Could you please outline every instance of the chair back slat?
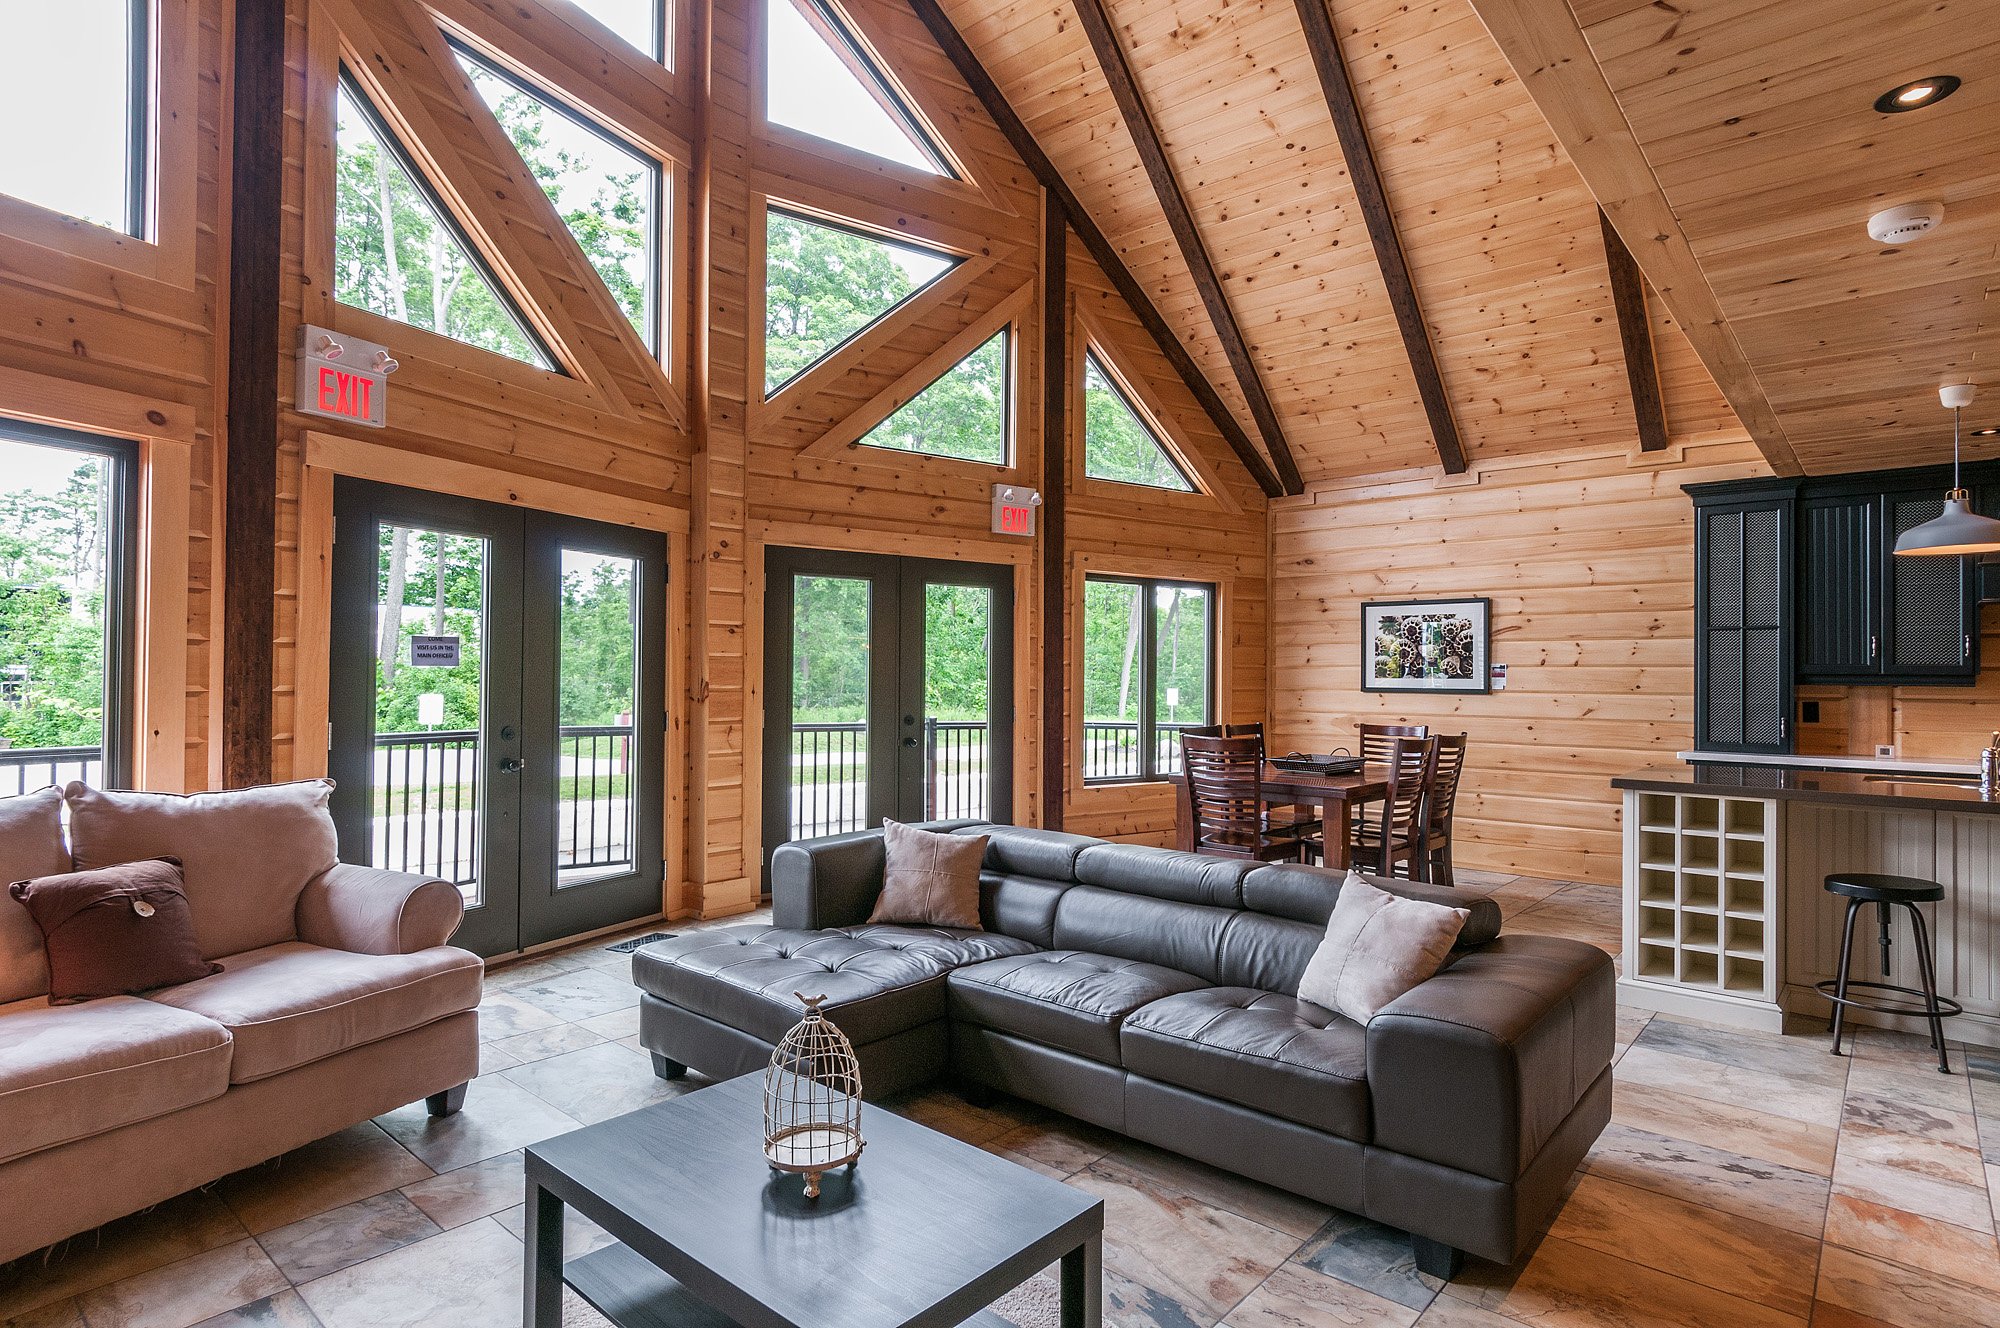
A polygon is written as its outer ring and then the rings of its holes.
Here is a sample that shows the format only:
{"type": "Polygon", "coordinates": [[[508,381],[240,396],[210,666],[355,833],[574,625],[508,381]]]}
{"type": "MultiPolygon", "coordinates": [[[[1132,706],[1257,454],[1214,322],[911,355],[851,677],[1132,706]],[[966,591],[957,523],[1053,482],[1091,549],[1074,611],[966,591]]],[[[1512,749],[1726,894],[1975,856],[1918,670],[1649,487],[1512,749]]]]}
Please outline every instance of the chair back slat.
{"type": "Polygon", "coordinates": [[[1456,798],[1467,750],[1467,734],[1442,735],[1437,738],[1437,755],[1427,802],[1427,820],[1430,833],[1448,836],[1451,832],[1456,798]]]}
{"type": "Polygon", "coordinates": [[[1425,803],[1438,758],[1439,740],[1435,738],[1406,736],[1392,739],[1388,760],[1390,789],[1384,804],[1383,819],[1385,833],[1392,839],[1404,839],[1424,825],[1425,803]]]}
{"type": "Polygon", "coordinates": [[[1204,837],[1220,835],[1257,837],[1264,827],[1262,786],[1263,744],[1261,735],[1231,737],[1185,733],[1182,742],[1184,767],[1198,833],[1204,837]]]}
{"type": "Polygon", "coordinates": [[[1393,743],[1400,738],[1424,738],[1430,736],[1429,726],[1420,724],[1414,725],[1361,723],[1356,725],[1361,759],[1366,763],[1381,764],[1389,762],[1393,743]]]}

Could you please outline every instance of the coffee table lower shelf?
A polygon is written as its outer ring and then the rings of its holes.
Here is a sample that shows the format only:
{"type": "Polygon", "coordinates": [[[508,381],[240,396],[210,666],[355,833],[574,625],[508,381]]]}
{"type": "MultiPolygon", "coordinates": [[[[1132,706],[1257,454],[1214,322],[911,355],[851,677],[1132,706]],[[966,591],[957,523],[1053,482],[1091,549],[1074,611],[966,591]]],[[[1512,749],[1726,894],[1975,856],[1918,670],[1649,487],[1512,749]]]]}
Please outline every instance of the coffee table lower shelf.
{"type": "Polygon", "coordinates": [[[738,1328],[736,1323],[702,1301],[667,1273],[623,1244],[615,1243],[565,1263],[563,1280],[598,1312],[622,1328],[738,1328]]]}

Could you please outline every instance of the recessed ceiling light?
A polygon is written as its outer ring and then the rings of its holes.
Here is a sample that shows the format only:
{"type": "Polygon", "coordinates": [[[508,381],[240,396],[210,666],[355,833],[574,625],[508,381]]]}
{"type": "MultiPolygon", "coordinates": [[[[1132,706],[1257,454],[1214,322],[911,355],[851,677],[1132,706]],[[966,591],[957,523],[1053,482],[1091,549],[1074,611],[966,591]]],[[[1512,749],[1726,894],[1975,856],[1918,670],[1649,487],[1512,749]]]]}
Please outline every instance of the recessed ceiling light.
{"type": "Polygon", "coordinates": [[[1934,105],[1958,89],[1962,81],[1956,76],[1940,74],[1919,79],[1889,90],[1876,99],[1873,108],[1882,113],[1897,113],[1921,109],[1934,105]]]}

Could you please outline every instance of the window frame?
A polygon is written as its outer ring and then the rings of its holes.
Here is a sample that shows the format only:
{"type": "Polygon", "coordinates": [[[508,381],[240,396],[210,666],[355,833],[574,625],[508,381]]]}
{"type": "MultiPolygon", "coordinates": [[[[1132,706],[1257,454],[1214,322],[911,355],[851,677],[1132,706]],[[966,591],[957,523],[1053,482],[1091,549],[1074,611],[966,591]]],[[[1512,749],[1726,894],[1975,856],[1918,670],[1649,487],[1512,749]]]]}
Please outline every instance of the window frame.
{"type": "MultiPolygon", "coordinates": [[[[831,35],[835,56],[879,99],[885,113],[909,136],[921,155],[931,161],[936,178],[964,183],[967,177],[933,127],[899,86],[885,64],[870,49],[850,15],[833,0],[775,0],[795,7],[806,23],[831,35]],[[819,20],[806,12],[810,8],[819,20]]],[[[774,129],[801,135],[866,160],[887,162],[896,169],[921,170],[811,131],[770,119],[770,37],[767,29],[760,33],[766,51],[757,74],[757,121],[767,133],[774,129]]],[[[758,15],[759,27],[768,29],[766,15],[758,15]]]]}
{"type": "Polygon", "coordinates": [[[106,532],[103,732],[100,763],[102,788],[124,788],[132,785],[138,744],[135,719],[139,711],[136,664],[141,625],[138,619],[142,532],[140,526],[140,445],[133,440],[90,434],[22,420],[0,419],[0,438],[102,458],[107,462],[107,506],[112,518],[106,532]]]}
{"type": "Polygon", "coordinates": [[[1081,359],[1078,387],[1078,434],[1080,461],[1084,478],[1090,482],[1112,484],[1164,494],[1203,495],[1205,491],[1201,481],[1166,438],[1165,432],[1138,401],[1128,385],[1108,362],[1095,343],[1086,341],[1081,359]],[[1091,469],[1089,418],[1090,371],[1094,368],[1117,400],[1139,425],[1183,482],[1183,487],[1153,484],[1094,473],[1091,469]]]}
{"type": "MultiPolygon", "coordinates": [[[[1084,604],[1088,603],[1088,587],[1093,582],[1137,586],[1144,606],[1139,657],[1140,703],[1138,710],[1139,771],[1132,775],[1092,776],[1086,771],[1087,744],[1078,733],[1078,772],[1084,787],[1164,782],[1175,778],[1178,772],[1162,768],[1159,758],[1157,708],[1158,610],[1157,591],[1163,588],[1203,590],[1209,605],[1206,644],[1204,723],[1216,722],[1221,589],[1220,584],[1183,577],[1158,577],[1086,571],[1083,576],[1084,604]]],[[[1081,728],[1087,731],[1090,722],[1084,702],[1081,669],[1088,652],[1080,660],[1077,705],[1081,728]]],[[[1076,637],[1083,646],[1083,628],[1076,637]]]]}
{"type": "MultiPolygon", "coordinates": [[[[647,328],[640,336],[656,359],[666,363],[670,325],[666,308],[673,296],[669,273],[674,234],[667,230],[670,164],[610,128],[585,108],[558,93],[516,74],[469,43],[447,34],[447,42],[455,56],[519,92],[537,100],[608,145],[649,164],[653,171],[650,203],[650,250],[647,278],[647,328]]],[[[665,22],[663,4],[659,9],[662,28],[665,22]]]]}
{"type": "Polygon", "coordinates": [[[152,241],[152,211],[150,194],[154,125],[158,117],[156,84],[154,79],[153,22],[154,0],[128,0],[129,67],[127,74],[128,119],[128,151],[126,233],[143,241],[152,241]]]}
{"type": "Polygon", "coordinates": [[[334,253],[337,241],[337,183],[339,168],[338,95],[345,94],[368,123],[382,147],[402,169],[438,219],[466,255],[469,262],[545,363],[523,360],[455,337],[445,330],[397,321],[390,315],[342,300],[338,292],[338,272],[331,273],[328,294],[334,303],[446,341],[527,369],[567,378],[573,377],[562,359],[521,310],[519,300],[500,279],[484,253],[414,159],[361,80],[349,68],[344,58],[337,66],[331,162],[335,176],[336,212],[328,217],[328,253],[334,253]]]}
{"type": "Polygon", "coordinates": [[[855,448],[867,448],[869,452],[904,457],[920,457],[935,461],[982,467],[987,470],[1008,471],[1017,467],[1014,422],[1015,413],[1016,325],[1009,320],[902,404],[894,409],[855,440],[855,448]],[[1001,388],[999,395],[1001,459],[994,461],[939,452],[898,448],[865,441],[898,413],[935,387],[967,360],[981,351],[996,338],[1002,341],[1001,388]]]}

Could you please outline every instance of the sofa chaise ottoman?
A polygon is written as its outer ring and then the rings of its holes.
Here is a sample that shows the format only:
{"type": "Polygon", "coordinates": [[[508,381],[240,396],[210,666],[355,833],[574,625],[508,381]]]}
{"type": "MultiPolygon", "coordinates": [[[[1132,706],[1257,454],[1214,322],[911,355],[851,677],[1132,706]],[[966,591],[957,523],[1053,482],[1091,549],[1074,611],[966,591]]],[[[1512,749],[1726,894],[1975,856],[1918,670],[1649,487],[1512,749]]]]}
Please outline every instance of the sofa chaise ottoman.
{"type": "Polygon", "coordinates": [[[1603,950],[1565,938],[1505,934],[1491,900],[1404,881],[1367,878],[1389,892],[1470,910],[1446,967],[1362,1025],[1296,996],[1302,971],[1318,946],[1345,876],[1316,868],[1246,863],[1020,827],[936,822],[928,828],[990,837],[981,874],[982,930],[868,925],[886,861],[879,830],[786,844],[772,854],[774,925],[709,929],[641,947],[632,961],[641,999],[641,1038],[660,1074],[728,1077],[758,1069],[802,1010],[799,995],[827,997],[825,1011],[854,1041],[867,1095],[878,1098],[948,1075],[974,1095],[1005,1092],[1409,1232],[1420,1269],[1448,1278],[1466,1252],[1511,1264],[1554,1213],[1569,1177],[1610,1118],[1615,969],[1603,950]]]}

